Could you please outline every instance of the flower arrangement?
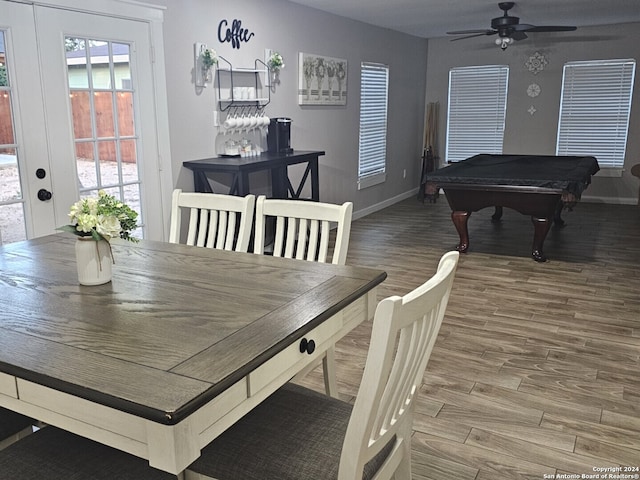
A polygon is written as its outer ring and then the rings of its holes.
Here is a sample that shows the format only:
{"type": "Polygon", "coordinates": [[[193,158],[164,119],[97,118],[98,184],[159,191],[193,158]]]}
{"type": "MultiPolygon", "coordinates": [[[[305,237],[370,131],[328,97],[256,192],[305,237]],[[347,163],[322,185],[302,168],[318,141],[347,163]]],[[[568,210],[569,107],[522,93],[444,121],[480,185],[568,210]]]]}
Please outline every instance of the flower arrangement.
{"type": "Polygon", "coordinates": [[[279,70],[285,67],[284,60],[281,54],[277,52],[273,52],[269,58],[267,62],[268,67],[272,70],[279,70]]]}
{"type": "Polygon", "coordinates": [[[91,197],[80,200],[71,206],[69,216],[72,224],[58,228],[82,237],[92,237],[95,241],[104,240],[108,242],[113,238],[117,237],[134,242],[139,240],[130,234],[137,226],[136,222],[138,214],[128,206],[100,189],[97,197],[91,197]]]}
{"type": "Polygon", "coordinates": [[[208,70],[212,67],[218,63],[218,56],[216,50],[209,48],[207,48],[202,51],[201,56],[202,66],[204,70],[208,70]]]}

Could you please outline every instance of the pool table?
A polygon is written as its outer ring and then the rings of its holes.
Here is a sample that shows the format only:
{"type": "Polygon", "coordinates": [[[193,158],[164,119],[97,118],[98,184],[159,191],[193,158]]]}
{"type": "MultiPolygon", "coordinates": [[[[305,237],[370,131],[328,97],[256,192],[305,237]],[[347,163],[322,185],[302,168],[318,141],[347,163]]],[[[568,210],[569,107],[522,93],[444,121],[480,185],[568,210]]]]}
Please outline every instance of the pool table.
{"type": "Polygon", "coordinates": [[[500,222],[503,207],[511,208],[525,215],[530,215],[534,227],[534,235],[532,247],[532,258],[540,263],[546,261],[542,245],[553,222],[563,225],[560,213],[564,206],[571,208],[578,200],[591,181],[591,177],[599,170],[597,159],[591,156],[500,155],[480,154],[444,167],[429,174],[427,192],[442,188],[452,211],[452,219],[459,235],[458,251],[465,253],[469,248],[468,221],[471,213],[492,206],[496,209],[491,221],[500,222]]]}

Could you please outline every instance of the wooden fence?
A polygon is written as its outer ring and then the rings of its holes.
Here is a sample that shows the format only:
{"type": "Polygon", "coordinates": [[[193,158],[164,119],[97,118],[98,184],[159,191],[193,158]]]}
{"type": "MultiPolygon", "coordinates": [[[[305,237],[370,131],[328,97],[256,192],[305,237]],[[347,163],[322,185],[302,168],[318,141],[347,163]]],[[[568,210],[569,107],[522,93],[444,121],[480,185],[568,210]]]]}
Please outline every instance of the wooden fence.
{"type": "MultiPolygon", "coordinates": [[[[115,131],[115,118],[111,92],[95,92],[93,98],[95,110],[95,122],[98,151],[98,158],[102,161],[116,161],[116,141],[111,139],[115,137],[130,137],[135,135],[133,117],[132,92],[116,92],[116,108],[118,117],[118,132],[115,131]],[[112,140],[99,140],[102,138],[109,138],[112,140]]],[[[94,144],[92,131],[89,92],[85,91],[74,91],[71,96],[71,107],[73,115],[73,125],[77,157],[93,159],[94,144]]],[[[10,104],[9,92],[0,92],[0,144],[11,144],[15,143],[10,104]]],[[[120,140],[120,154],[123,162],[136,163],[136,141],[132,139],[120,140]]]]}

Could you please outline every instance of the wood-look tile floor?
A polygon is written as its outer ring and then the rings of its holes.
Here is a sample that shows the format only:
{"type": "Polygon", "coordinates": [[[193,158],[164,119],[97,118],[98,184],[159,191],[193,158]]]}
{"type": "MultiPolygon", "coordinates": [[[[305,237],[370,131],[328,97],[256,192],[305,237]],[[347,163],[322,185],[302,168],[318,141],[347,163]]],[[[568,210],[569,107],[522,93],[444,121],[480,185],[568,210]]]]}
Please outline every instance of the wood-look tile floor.
{"type": "MultiPolygon", "coordinates": [[[[545,242],[546,263],[535,263],[530,256],[533,227],[529,218],[506,208],[500,225],[490,223],[491,208],[473,214],[469,220],[470,252],[461,257],[447,313],[426,372],[414,420],[412,468],[414,479],[455,480],[543,479],[560,474],[597,474],[596,468],[628,466],[640,468],[640,206],[581,203],[571,212],[565,212],[566,228],[552,229],[545,242]]],[[[384,269],[389,275],[379,290],[379,298],[394,294],[403,295],[432,275],[442,254],[456,247],[458,239],[445,197],[434,203],[422,203],[412,198],[353,222],[348,263],[384,269]]],[[[367,322],[337,344],[338,382],[343,398],[351,400],[358,390],[372,326],[367,322]]],[[[307,385],[322,389],[318,370],[304,380],[307,385]]]]}

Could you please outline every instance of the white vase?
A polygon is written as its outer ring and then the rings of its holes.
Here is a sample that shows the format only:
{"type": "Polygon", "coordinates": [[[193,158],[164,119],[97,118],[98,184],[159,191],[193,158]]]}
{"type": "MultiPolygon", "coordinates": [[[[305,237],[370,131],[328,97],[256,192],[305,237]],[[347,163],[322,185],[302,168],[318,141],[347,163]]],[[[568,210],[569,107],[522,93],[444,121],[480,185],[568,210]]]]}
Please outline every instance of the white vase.
{"type": "Polygon", "coordinates": [[[108,242],[104,240],[96,241],[91,237],[78,237],[75,247],[77,268],[78,276],[78,280],[81,285],[99,285],[107,283],[112,280],[112,267],[113,259],[110,246],[108,242]]]}

